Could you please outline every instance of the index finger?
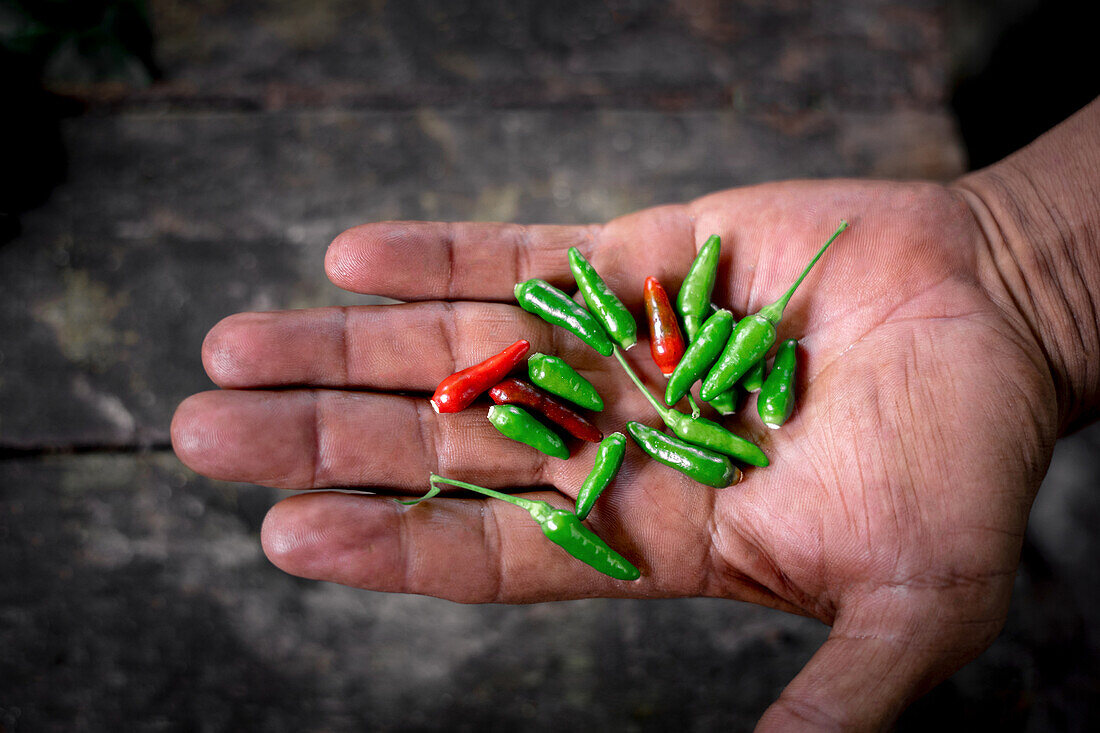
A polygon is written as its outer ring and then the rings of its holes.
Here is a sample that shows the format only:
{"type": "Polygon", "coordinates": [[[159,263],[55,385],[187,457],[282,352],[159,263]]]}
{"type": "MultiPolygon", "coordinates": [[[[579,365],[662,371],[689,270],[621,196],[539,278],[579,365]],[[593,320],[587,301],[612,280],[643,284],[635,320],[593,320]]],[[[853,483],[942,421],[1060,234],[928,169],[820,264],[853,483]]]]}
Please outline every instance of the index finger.
{"type": "Polygon", "coordinates": [[[461,299],[468,300],[512,301],[514,284],[538,276],[558,286],[569,285],[571,278],[566,251],[574,245],[587,254],[596,244],[602,229],[599,225],[576,226],[396,221],[366,224],[345,231],[334,240],[326,254],[326,272],[334,284],[347,290],[407,300],[461,299]]]}

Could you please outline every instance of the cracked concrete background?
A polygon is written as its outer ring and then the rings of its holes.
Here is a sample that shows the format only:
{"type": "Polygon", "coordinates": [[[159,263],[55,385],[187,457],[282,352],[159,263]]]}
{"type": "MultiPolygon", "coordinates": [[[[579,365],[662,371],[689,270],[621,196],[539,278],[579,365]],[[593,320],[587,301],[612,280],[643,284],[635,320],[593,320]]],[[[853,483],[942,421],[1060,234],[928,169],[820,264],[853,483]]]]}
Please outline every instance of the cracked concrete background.
{"type": "MultiPolygon", "coordinates": [[[[147,5],[153,48],[104,59],[63,38],[41,66],[41,84],[69,106],[56,127],[67,171],[0,249],[0,714],[0,731],[139,730],[747,730],[828,634],[817,622],[741,604],[709,599],[655,601],[590,600],[525,607],[463,606],[427,598],[378,594],[291,578],[266,563],[257,540],[262,518],[279,491],[205,480],[181,466],[167,447],[170,414],[184,396],[209,387],[198,357],[203,334],[232,311],[372,302],[331,287],[321,271],[324,249],[333,236],[353,224],[393,217],[585,223],[731,186],[787,177],[858,176],[948,179],[967,169],[967,156],[948,100],[953,69],[951,3],[930,1],[803,3],[619,0],[597,2],[261,2],[151,0],[147,5]]],[[[989,651],[907,712],[901,730],[1096,730],[1099,667],[1097,428],[1063,439],[1035,507],[1008,626],[989,651]]]]}

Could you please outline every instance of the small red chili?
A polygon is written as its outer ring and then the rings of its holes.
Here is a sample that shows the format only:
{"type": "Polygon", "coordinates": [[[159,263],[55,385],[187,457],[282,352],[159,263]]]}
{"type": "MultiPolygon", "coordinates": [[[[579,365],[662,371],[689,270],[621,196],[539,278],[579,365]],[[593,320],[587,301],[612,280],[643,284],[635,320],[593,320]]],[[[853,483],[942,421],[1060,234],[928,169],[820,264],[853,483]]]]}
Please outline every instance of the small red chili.
{"type": "Polygon", "coordinates": [[[525,381],[515,378],[510,378],[501,382],[489,390],[489,395],[496,404],[509,404],[521,406],[536,410],[576,438],[589,442],[599,443],[603,438],[602,432],[588,420],[564,404],[525,381]]]}
{"type": "Polygon", "coordinates": [[[676,317],[667,294],[660,282],[655,277],[649,276],[644,283],[644,300],[650,332],[650,347],[653,360],[665,376],[672,374],[683,355],[685,349],[684,342],[676,317]]]}
{"type": "Polygon", "coordinates": [[[525,356],[530,346],[529,340],[520,339],[498,354],[491,357],[478,364],[459,371],[447,377],[440,383],[431,399],[432,408],[438,413],[450,413],[459,412],[473,402],[478,396],[503,379],[525,356]]]}

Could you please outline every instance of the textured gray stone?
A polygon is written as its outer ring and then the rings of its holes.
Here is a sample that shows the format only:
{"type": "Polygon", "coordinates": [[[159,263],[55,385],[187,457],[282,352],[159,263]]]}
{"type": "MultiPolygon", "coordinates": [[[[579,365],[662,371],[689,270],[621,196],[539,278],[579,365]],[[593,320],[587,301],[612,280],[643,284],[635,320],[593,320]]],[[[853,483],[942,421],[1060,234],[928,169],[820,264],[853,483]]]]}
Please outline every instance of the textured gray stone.
{"type": "MultiPolygon", "coordinates": [[[[828,629],[813,621],[726,600],[703,599],[652,601],[592,600],[524,606],[466,606],[424,597],[373,593],[292,578],[266,563],[257,538],[265,509],[286,492],[204,480],[160,452],[152,454],[63,456],[0,461],[0,700],[0,721],[11,730],[106,730],[122,722],[137,730],[560,730],[565,727],[620,731],[746,731],[823,639],[828,629]]],[[[1088,557],[1050,562],[1029,544],[1005,631],[988,652],[914,707],[902,720],[900,730],[1095,730],[1095,659],[1095,588],[1076,587],[1072,580],[1095,572],[1088,557]]],[[[1043,511],[1049,523],[1073,523],[1073,502],[1048,505],[1043,511]]]]}
{"type": "Polygon", "coordinates": [[[684,724],[692,730],[747,729],[827,633],[820,623],[743,604],[707,599],[647,602],[596,600],[526,606],[466,606],[424,597],[380,594],[291,578],[267,563],[260,551],[258,533],[264,512],[281,492],[246,485],[212,482],[193,475],[168,454],[66,456],[0,461],[0,714],[19,708],[18,730],[107,730],[124,720],[131,729],[252,730],[560,730],[562,720],[608,730],[664,730],[684,724]]]}
{"type": "Polygon", "coordinates": [[[342,229],[367,221],[401,218],[577,223],[603,220],[647,206],[688,199],[714,190],[776,178],[847,175],[952,176],[963,166],[948,118],[943,113],[826,114],[804,118],[794,130],[775,118],[750,118],[730,112],[500,111],[492,114],[422,110],[414,112],[319,112],[129,115],[73,119],[64,127],[71,172],[47,205],[23,217],[24,235],[0,250],[0,434],[0,445],[13,448],[164,445],[172,410],[187,394],[208,387],[198,353],[204,333],[219,319],[233,312],[369,302],[328,285],[322,267],[325,246],[342,229]]]}
{"type": "MultiPolygon", "coordinates": [[[[163,78],[148,87],[136,73],[107,85],[90,83],[75,61],[50,66],[50,88],[87,103],[92,114],[63,122],[69,173],[47,204],[23,217],[23,235],[0,248],[0,730],[560,730],[665,731],[747,730],[823,639],[827,629],[813,621],[713,599],[635,602],[592,600],[525,607],[463,606],[427,598],[378,594],[290,578],[269,565],[259,551],[259,525],[279,491],[202,480],[165,451],[170,414],[183,396],[210,386],[198,360],[202,336],[220,317],[241,310],[368,302],[328,285],[321,268],[324,245],[346,226],[392,217],[585,223],[735,185],[787,177],[843,175],[950,178],[966,166],[945,98],[948,62],[942,2],[932,0],[820,3],[689,0],[351,2],[149,1],[163,78]]],[[[907,712],[900,730],[1096,730],[1100,680],[1095,518],[1100,511],[1095,454],[1100,428],[1063,440],[1035,508],[1008,625],[992,649],[907,712]]]]}
{"type": "Polygon", "coordinates": [[[548,3],[537,0],[428,0],[364,3],[353,0],[323,0],[311,3],[150,0],[156,57],[165,79],[147,89],[124,78],[110,85],[88,85],[79,78],[54,80],[59,90],[83,99],[132,106],[274,109],[288,107],[418,107],[429,103],[500,108],[522,106],[659,108],[668,111],[697,107],[784,112],[842,108],[878,112],[905,109],[940,110],[948,83],[943,3],[937,0],[902,0],[832,3],[693,0],[570,0],[548,3]]]}

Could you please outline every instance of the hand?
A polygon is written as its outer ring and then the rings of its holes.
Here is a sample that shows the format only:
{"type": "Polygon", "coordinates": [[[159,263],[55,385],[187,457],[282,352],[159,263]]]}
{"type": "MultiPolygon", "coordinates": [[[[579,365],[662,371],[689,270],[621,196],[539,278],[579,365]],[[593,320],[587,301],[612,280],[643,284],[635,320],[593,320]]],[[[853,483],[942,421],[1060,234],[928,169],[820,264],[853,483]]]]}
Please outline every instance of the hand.
{"type": "MultiPolygon", "coordinates": [[[[319,492],[294,496],[273,507],[263,526],[263,545],[272,562],[291,573],[375,590],[427,594],[465,602],[528,602],[592,596],[658,597],[706,595],[750,601],[817,618],[834,627],[828,640],[762,719],[761,729],[873,729],[890,723],[907,703],[984,650],[1003,625],[1031,501],[1047,466],[1060,423],[1050,369],[1025,320],[996,293],[990,246],[961,192],[935,185],[856,182],[792,182],[722,192],[686,205],[656,208],[589,228],[399,222],[367,225],[343,233],[327,252],[327,273],[340,287],[412,301],[407,304],[235,315],[216,325],[203,346],[204,365],[222,391],[199,394],[182,403],[173,422],[173,444],[184,463],[212,477],[290,488],[357,487],[422,494],[430,471],[490,486],[526,491],[567,508],[591,465],[595,447],[587,446],[564,463],[497,435],[478,406],[454,415],[434,415],[426,398],[442,378],[525,336],[537,350],[561,355],[593,381],[609,406],[596,420],[607,433],[634,419],[657,425],[655,414],[613,362],[509,303],[514,283],[537,276],[568,287],[567,247],[578,245],[616,293],[638,313],[645,276],[655,275],[674,293],[701,242],[717,232],[725,245],[714,300],[741,316],[780,296],[842,217],[852,224],[807,277],[788,307],[778,334],[801,339],[800,394],[795,414],[780,431],[763,430],[751,404],[730,427],[759,443],[773,462],[767,469],[748,469],[743,483],[717,492],[691,481],[631,448],[620,475],[589,517],[596,532],[643,570],[641,581],[613,581],[569,557],[515,506],[484,499],[436,499],[408,509],[382,497],[319,492]]],[[[658,395],[664,387],[643,339],[627,356],[658,395]]]]}

